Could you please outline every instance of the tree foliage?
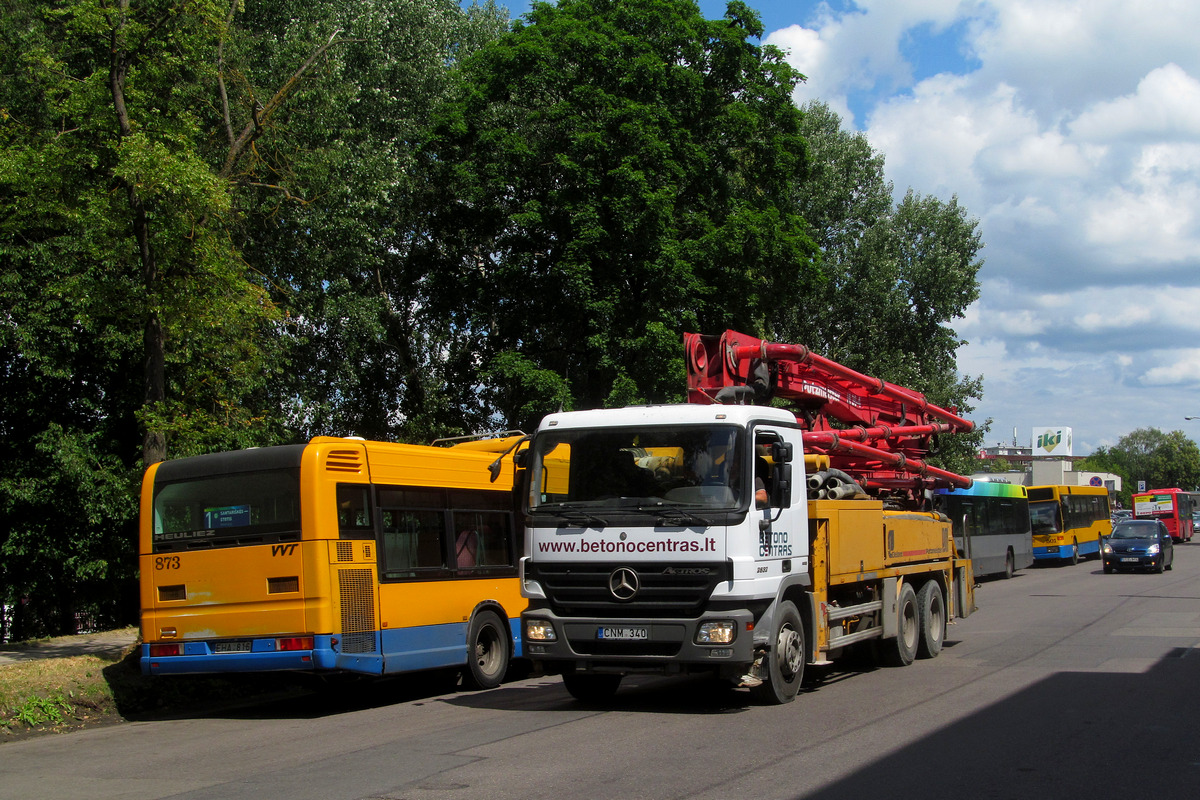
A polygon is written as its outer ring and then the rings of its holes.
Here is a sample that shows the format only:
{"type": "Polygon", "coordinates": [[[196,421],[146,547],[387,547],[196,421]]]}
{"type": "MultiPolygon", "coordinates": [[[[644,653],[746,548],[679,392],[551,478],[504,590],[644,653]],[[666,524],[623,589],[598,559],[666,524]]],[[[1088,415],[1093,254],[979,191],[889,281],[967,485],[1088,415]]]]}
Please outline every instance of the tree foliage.
{"type": "Polygon", "coordinates": [[[1115,445],[1097,450],[1076,467],[1081,470],[1111,472],[1122,476],[1122,502],[1130,508],[1130,499],[1139,481],[1145,481],[1147,489],[1178,488],[1193,491],[1200,488],[1200,447],[1180,430],[1165,433],[1157,428],[1139,428],[1121,437],[1115,445]]]}
{"type": "MultiPolygon", "coordinates": [[[[779,309],[769,322],[769,334],[778,340],[803,342],[824,355],[860,371],[922,392],[934,403],[969,417],[973,400],[982,396],[982,378],[959,375],[956,352],[963,343],[951,326],[977,297],[982,240],[977,223],[954,198],[947,202],[908,191],[899,203],[893,201],[893,185],[883,177],[884,156],[872,148],[863,134],[844,131],[838,115],[821,102],[805,104],[801,131],[809,146],[809,175],[797,184],[801,210],[820,248],[823,280],[797,314],[795,309],[779,309]]],[[[956,472],[971,472],[988,423],[984,421],[973,433],[945,437],[937,463],[956,472]]]]}
{"type": "Polygon", "coordinates": [[[755,11],[735,0],[721,20],[704,20],[691,0],[568,0],[540,3],[514,25],[491,0],[464,10],[455,0],[58,0],[46,4],[5,4],[0,25],[0,378],[0,604],[22,608],[24,634],[70,630],[79,610],[122,622],[131,618],[137,489],[143,465],[159,459],[334,434],[414,441],[496,427],[532,427],[546,411],[681,399],[685,388],[681,332],[737,329],[780,341],[803,342],[853,367],[914,388],[966,414],[980,382],[956,375],[952,322],[975,297],[980,243],[975,223],[956,202],[912,195],[895,204],[881,157],[820,104],[797,110],[790,95],[800,77],[775,49],[754,43],[764,33],[755,11]]]}
{"type": "Polygon", "coordinates": [[[684,330],[760,329],[771,305],[797,304],[814,277],[812,244],[791,189],[805,169],[804,143],[790,93],[798,77],[775,50],[750,43],[763,32],[755,12],[734,1],[724,20],[705,21],[690,0],[563,0],[556,5],[535,2],[527,20],[466,62],[461,94],[442,114],[426,155],[437,169],[434,231],[429,247],[431,301],[464,332],[482,367],[484,404],[510,424],[530,427],[547,411],[681,397],[683,389],[681,334],[684,330]],[[540,392],[550,375],[557,376],[552,392],[540,392]]]}
{"type": "MultiPolygon", "coordinates": [[[[293,366],[276,384],[278,406],[284,410],[288,428],[301,437],[330,433],[415,441],[482,428],[473,389],[474,360],[453,315],[436,312],[428,301],[429,266],[419,252],[431,239],[425,206],[429,177],[416,158],[432,113],[453,84],[451,67],[462,57],[507,28],[507,15],[490,2],[462,12],[454,0],[377,0],[371,3],[332,4],[327,12],[345,29],[346,42],[327,67],[327,74],[299,98],[305,114],[293,113],[272,139],[273,150],[293,154],[286,174],[289,197],[266,188],[253,198],[258,211],[247,224],[244,254],[269,277],[274,297],[289,316],[282,336],[293,366]]],[[[264,40],[288,40],[296,21],[284,15],[260,22],[264,40]]]]}
{"type": "MultiPolygon", "coordinates": [[[[403,106],[419,119],[455,52],[504,25],[494,6],[465,15],[452,0],[383,0],[355,3],[236,0],[65,0],[51,4],[6,4],[0,33],[0,256],[4,261],[0,347],[7,390],[0,406],[0,489],[0,551],[4,560],[2,601],[28,611],[26,618],[62,631],[73,623],[51,606],[76,607],[98,599],[88,586],[127,585],[132,574],[136,487],[141,465],[167,457],[268,443],[289,437],[284,403],[310,407],[313,401],[284,380],[286,359],[311,355],[296,348],[304,324],[331,331],[343,317],[319,318],[297,286],[341,287],[349,282],[309,247],[280,251],[309,233],[340,242],[370,240],[375,252],[393,246],[380,232],[392,229],[397,217],[378,218],[359,205],[358,239],[332,210],[346,177],[338,168],[353,163],[358,190],[376,195],[373,209],[386,207],[398,178],[379,166],[389,151],[404,152],[420,134],[403,113],[384,114],[384,106],[403,106]],[[278,269],[279,263],[301,257],[317,272],[278,269]],[[483,19],[459,39],[464,19],[483,19]]],[[[122,613],[102,590],[103,614],[122,613]]],[[[339,315],[361,292],[333,306],[339,315]]],[[[341,384],[336,388],[356,393],[364,387],[341,384]]],[[[345,247],[329,250],[352,259],[345,247]]]]}

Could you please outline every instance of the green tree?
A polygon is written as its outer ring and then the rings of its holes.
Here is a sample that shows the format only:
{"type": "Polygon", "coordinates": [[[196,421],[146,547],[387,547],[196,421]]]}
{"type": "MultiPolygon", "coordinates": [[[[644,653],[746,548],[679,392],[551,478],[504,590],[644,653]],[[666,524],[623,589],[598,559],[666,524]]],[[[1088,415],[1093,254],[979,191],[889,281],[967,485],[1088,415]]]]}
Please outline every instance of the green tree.
{"type": "MultiPolygon", "coordinates": [[[[375,210],[388,207],[403,167],[387,170],[386,150],[409,153],[418,131],[396,124],[399,115],[370,117],[385,105],[428,101],[425,83],[444,81],[448,57],[497,26],[480,24],[452,43],[444,34],[466,16],[451,0],[380,0],[360,3],[215,0],[181,4],[170,0],[65,0],[54,4],[6,4],[0,27],[0,256],[4,261],[0,346],[7,389],[0,403],[0,553],[3,603],[21,600],[31,625],[68,631],[75,607],[103,605],[105,615],[119,615],[116,587],[131,587],[137,480],[142,466],[168,456],[270,443],[286,437],[283,401],[302,407],[291,419],[306,418],[310,399],[282,380],[285,352],[307,325],[331,331],[343,318],[314,316],[315,302],[293,302],[304,286],[342,286],[352,281],[315,256],[319,246],[280,250],[317,230],[328,242],[363,206],[339,214],[337,193],[353,164],[356,179],[381,171],[362,191],[376,193],[375,210]],[[430,50],[409,32],[433,29],[440,44],[430,50]],[[353,122],[370,119],[374,126],[367,147],[353,122]],[[277,269],[287,259],[312,258],[311,268],[277,269]]],[[[376,252],[394,245],[383,236],[397,218],[367,215],[340,230],[341,241],[372,241],[376,252]]],[[[362,296],[349,293],[334,310],[335,315],[362,296]]],[[[345,246],[335,252],[348,263],[354,254],[345,246]]],[[[358,391],[363,387],[341,384],[331,391],[358,391]]],[[[495,8],[473,15],[501,19],[495,8]]]]}
{"type": "MultiPolygon", "coordinates": [[[[431,240],[424,204],[429,190],[427,172],[416,156],[434,110],[452,85],[453,69],[460,59],[508,29],[507,13],[490,2],[461,10],[455,0],[379,0],[344,7],[345,45],[329,57],[325,76],[301,96],[304,115],[294,114],[274,131],[275,148],[294,154],[285,177],[290,196],[266,188],[253,198],[259,211],[246,222],[245,258],[270,277],[274,296],[289,320],[282,334],[293,366],[275,385],[290,428],[304,437],[320,433],[352,434],[384,439],[419,441],[442,435],[479,431],[485,424],[473,394],[471,340],[451,315],[435,311],[428,300],[429,266],[419,249],[431,240]]],[[[293,21],[282,15],[261,21],[260,37],[267,42],[287,42],[293,21]]]]}
{"type": "MultiPolygon", "coordinates": [[[[824,355],[870,375],[921,391],[934,403],[969,417],[974,400],[982,396],[982,378],[959,375],[956,354],[963,342],[950,326],[978,296],[979,252],[983,246],[977,223],[953,197],[948,203],[909,191],[898,204],[893,201],[893,185],[884,178],[884,156],[872,148],[863,134],[844,131],[840,117],[822,102],[805,104],[801,132],[809,146],[808,172],[795,178],[802,213],[820,247],[823,281],[802,306],[778,306],[769,324],[770,336],[785,341],[803,342],[824,355]]],[[[942,438],[936,463],[957,472],[971,472],[990,420],[982,422],[973,433],[942,438]]]]}
{"type": "Polygon", "coordinates": [[[1109,473],[1117,475],[1121,478],[1122,489],[1116,493],[1115,499],[1126,509],[1131,508],[1131,497],[1137,485],[1131,480],[1126,467],[1121,461],[1109,448],[1101,447],[1096,449],[1093,453],[1076,463],[1075,470],[1082,472],[1090,472],[1109,473]]]}
{"type": "Polygon", "coordinates": [[[805,169],[805,149],[790,92],[800,76],[788,67],[777,50],[750,42],[763,32],[756,14],[739,1],[730,3],[724,20],[706,21],[691,0],[562,0],[557,5],[535,2],[527,20],[465,62],[462,92],[443,112],[426,156],[438,170],[432,183],[435,233],[420,251],[429,266],[431,307],[453,324],[480,367],[461,375],[487,409],[511,425],[530,426],[547,411],[682,397],[684,386],[681,334],[684,330],[762,329],[772,306],[798,303],[814,279],[813,246],[792,196],[791,179],[805,169]]]}
{"type": "Polygon", "coordinates": [[[1139,481],[1145,481],[1147,489],[1172,488],[1195,489],[1200,483],[1200,448],[1181,431],[1164,432],[1156,428],[1139,428],[1121,437],[1116,444],[1108,448],[1101,448],[1087,458],[1079,468],[1088,470],[1113,472],[1122,476],[1125,489],[1123,493],[1126,503],[1139,481]]]}
{"type": "Polygon", "coordinates": [[[975,468],[972,472],[1004,473],[1014,470],[1012,464],[1006,459],[1002,457],[998,457],[993,459],[978,460],[975,468]]]}

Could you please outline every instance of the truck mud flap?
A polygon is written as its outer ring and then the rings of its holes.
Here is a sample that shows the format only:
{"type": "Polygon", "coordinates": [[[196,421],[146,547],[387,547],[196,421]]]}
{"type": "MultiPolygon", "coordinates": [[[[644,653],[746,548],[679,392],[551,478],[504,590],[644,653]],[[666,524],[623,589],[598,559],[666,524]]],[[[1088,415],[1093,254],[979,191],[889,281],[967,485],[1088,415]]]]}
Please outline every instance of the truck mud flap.
{"type": "Polygon", "coordinates": [[[955,616],[963,619],[976,610],[974,589],[975,585],[973,574],[969,560],[954,569],[954,584],[955,616]]]}

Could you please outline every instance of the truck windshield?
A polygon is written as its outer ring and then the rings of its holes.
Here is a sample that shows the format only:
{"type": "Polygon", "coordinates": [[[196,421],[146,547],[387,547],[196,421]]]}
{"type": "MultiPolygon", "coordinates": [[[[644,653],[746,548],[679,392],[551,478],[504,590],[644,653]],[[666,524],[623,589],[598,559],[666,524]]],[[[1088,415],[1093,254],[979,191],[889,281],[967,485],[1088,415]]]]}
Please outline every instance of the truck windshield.
{"type": "Polygon", "coordinates": [[[741,430],[735,426],[657,426],[649,428],[601,428],[556,430],[539,434],[533,441],[528,504],[531,511],[553,512],[586,509],[590,514],[612,508],[653,512],[672,507],[685,508],[728,509],[739,507],[750,485],[744,465],[741,430]]]}

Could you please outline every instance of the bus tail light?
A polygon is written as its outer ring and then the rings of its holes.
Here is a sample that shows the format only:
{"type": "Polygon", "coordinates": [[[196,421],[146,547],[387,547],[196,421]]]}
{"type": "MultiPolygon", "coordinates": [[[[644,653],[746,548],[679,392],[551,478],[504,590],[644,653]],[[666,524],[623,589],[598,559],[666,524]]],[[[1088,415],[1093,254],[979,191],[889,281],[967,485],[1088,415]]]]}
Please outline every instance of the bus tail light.
{"type": "Polygon", "coordinates": [[[172,644],[150,644],[150,657],[160,657],[177,656],[181,654],[181,645],[177,643],[172,644]]]}
{"type": "Polygon", "coordinates": [[[314,646],[314,637],[309,636],[299,637],[276,638],[276,651],[288,651],[311,650],[314,646]]]}

